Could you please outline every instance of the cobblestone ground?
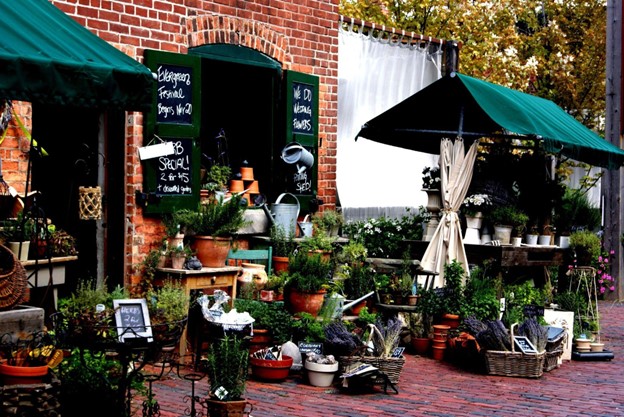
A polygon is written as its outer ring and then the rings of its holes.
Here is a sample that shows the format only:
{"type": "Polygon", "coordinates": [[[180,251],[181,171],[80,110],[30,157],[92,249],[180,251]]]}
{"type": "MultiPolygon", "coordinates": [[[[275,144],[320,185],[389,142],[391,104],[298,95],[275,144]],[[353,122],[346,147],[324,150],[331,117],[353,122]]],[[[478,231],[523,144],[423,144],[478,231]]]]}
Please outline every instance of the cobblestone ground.
{"type": "MultiPolygon", "coordinates": [[[[538,379],[492,376],[466,371],[448,363],[408,354],[398,386],[399,394],[384,394],[382,390],[361,394],[346,393],[337,387],[319,388],[308,385],[301,375],[294,375],[282,383],[266,383],[249,380],[246,397],[253,406],[252,417],[282,416],[302,417],[429,416],[443,417],[460,416],[547,416],[551,417],[624,416],[624,307],[622,303],[600,302],[602,337],[605,347],[615,353],[612,361],[565,361],[561,367],[546,373],[538,379]]],[[[161,380],[154,382],[154,392],[159,403],[161,417],[174,417],[190,415],[191,405],[188,397],[191,391],[191,382],[170,373],[161,380]]],[[[205,378],[196,383],[196,395],[204,397],[209,387],[205,378]]],[[[196,415],[206,415],[206,410],[196,404],[196,415]]],[[[191,371],[181,369],[181,375],[191,371]]],[[[137,406],[141,399],[136,399],[137,406]]]]}

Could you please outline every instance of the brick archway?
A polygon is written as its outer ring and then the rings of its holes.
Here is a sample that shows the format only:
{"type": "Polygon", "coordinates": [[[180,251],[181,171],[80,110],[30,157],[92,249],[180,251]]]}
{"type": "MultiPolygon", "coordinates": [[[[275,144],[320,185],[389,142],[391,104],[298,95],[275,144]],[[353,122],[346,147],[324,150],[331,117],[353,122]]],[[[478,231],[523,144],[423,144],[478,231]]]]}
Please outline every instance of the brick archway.
{"type": "Polygon", "coordinates": [[[204,15],[189,18],[186,24],[189,48],[210,44],[221,43],[244,46],[259,51],[281,63],[286,69],[289,65],[288,59],[289,55],[287,37],[262,23],[234,17],[211,15],[204,15]]]}

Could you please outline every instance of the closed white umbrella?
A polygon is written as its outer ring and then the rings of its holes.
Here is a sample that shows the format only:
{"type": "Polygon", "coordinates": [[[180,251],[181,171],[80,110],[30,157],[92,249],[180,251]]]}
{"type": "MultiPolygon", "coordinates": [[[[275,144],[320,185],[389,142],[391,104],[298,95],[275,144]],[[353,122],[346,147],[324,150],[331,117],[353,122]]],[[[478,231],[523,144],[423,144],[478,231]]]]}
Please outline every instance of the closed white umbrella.
{"type": "Polygon", "coordinates": [[[462,138],[456,138],[454,142],[447,138],[443,138],[440,145],[440,157],[441,189],[443,206],[441,212],[441,218],[437,227],[421,261],[421,265],[425,270],[437,272],[439,275],[435,278],[434,287],[444,286],[444,265],[455,259],[462,264],[464,270],[468,273],[468,262],[463,242],[461,227],[458,211],[467,193],[473,174],[473,169],[477,153],[478,141],[474,142],[467,153],[464,153],[464,143],[462,138]]]}

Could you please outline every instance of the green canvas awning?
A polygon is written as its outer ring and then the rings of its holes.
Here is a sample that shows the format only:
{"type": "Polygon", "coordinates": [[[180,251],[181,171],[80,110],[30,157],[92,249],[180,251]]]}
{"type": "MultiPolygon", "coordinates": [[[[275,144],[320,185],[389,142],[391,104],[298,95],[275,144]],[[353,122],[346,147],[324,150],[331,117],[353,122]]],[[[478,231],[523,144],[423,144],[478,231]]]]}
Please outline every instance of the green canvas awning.
{"type": "Polygon", "coordinates": [[[563,155],[576,160],[611,169],[618,168],[624,164],[624,151],[592,131],[551,101],[457,73],[453,73],[433,83],[366,123],[359,132],[358,136],[378,142],[403,148],[430,153],[438,153],[440,145],[439,139],[443,137],[453,138],[457,136],[468,138],[494,136],[506,136],[541,140],[544,151],[563,155]]]}
{"type": "Polygon", "coordinates": [[[28,0],[10,1],[0,1],[0,98],[64,106],[99,108],[116,108],[128,110],[147,110],[151,107],[153,77],[149,69],[95,35],[46,0],[28,0]]]}

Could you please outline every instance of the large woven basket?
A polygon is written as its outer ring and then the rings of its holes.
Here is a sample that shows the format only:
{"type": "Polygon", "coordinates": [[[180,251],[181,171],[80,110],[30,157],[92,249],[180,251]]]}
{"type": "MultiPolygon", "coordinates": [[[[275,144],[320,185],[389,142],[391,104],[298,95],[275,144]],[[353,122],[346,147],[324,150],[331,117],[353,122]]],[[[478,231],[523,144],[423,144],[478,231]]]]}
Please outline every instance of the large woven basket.
{"type": "MultiPolygon", "coordinates": [[[[398,358],[385,358],[355,354],[339,357],[340,370],[340,374],[345,373],[349,367],[358,363],[370,365],[376,367],[381,372],[387,375],[389,380],[394,384],[398,383],[402,369],[405,363],[405,358],[402,356],[398,358]]],[[[384,382],[383,376],[378,376],[374,382],[378,384],[383,384],[384,382]]]]}
{"type": "Polygon", "coordinates": [[[491,375],[498,375],[514,377],[539,378],[543,375],[546,352],[536,353],[530,353],[516,352],[514,340],[513,325],[511,326],[510,337],[512,351],[498,351],[488,350],[484,351],[485,360],[487,373],[491,375]]]}
{"type": "Polygon", "coordinates": [[[13,253],[5,245],[0,245],[0,310],[8,310],[21,303],[25,298],[28,286],[28,281],[25,270],[21,263],[13,253]]]}

